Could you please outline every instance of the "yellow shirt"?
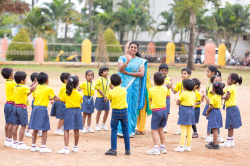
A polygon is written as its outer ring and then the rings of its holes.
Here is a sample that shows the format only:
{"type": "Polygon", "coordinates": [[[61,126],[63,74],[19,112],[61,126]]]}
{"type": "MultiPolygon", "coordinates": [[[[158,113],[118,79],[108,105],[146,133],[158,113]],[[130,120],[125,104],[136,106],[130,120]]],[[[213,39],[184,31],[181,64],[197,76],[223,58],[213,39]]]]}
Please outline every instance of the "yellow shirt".
{"type": "Polygon", "coordinates": [[[14,89],[15,104],[21,104],[28,105],[27,94],[30,93],[30,88],[21,84],[17,84],[14,89]]]}
{"type": "MultiPolygon", "coordinates": [[[[109,92],[109,86],[111,85],[110,80],[109,78],[105,79],[107,78],[101,77],[97,79],[95,83],[100,89],[106,97],[108,96],[109,92]]],[[[102,98],[102,95],[98,92],[97,91],[97,96],[98,98],[102,98]]]]}
{"type": "Polygon", "coordinates": [[[181,81],[177,83],[174,89],[175,89],[176,92],[181,91],[179,93],[179,97],[181,95],[183,88],[183,81],[181,81]]]}
{"type": "Polygon", "coordinates": [[[168,89],[166,87],[162,86],[156,86],[152,88],[149,91],[149,99],[152,99],[152,103],[151,108],[154,109],[159,108],[166,107],[166,99],[168,91],[168,89]]]}
{"type": "Polygon", "coordinates": [[[210,103],[208,104],[213,105],[214,108],[221,108],[221,95],[219,95],[215,94],[215,95],[211,97],[210,102],[210,103]]]}
{"type": "MultiPolygon", "coordinates": [[[[195,93],[196,98],[195,103],[198,102],[202,101],[201,100],[201,96],[200,92],[196,89],[194,93],[195,93]]],[[[196,107],[200,107],[200,105],[196,105],[196,107]]]]}
{"type": "MultiPolygon", "coordinates": [[[[169,83],[171,79],[170,77],[166,76],[165,80],[164,81],[165,85],[169,84],[169,83]]],[[[170,89],[168,89],[167,97],[168,96],[170,96],[170,89]]]]}
{"type": "Polygon", "coordinates": [[[181,105],[186,106],[193,106],[195,101],[195,93],[192,91],[185,91],[180,95],[179,99],[181,102],[180,106],[181,105]]]}
{"type": "Polygon", "coordinates": [[[225,106],[228,107],[236,106],[237,105],[236,94],[236,84],[233,84],[227,88],[227,92],[230,92],[230,96],[228,100],[225,101],[225,106]]]}
{"type": "Polygon", "coordinates": [[[90,83],[86,81],[84,82],[79,86],[83,91],[83,95],[86,96],[94,96],[95,90],[99,90],[100,88],[95,84],[90,83]]]}
{"type": "Polygon", "coordinates": [[[16,82],[15,81],[10,79],[6,79],[5,85],[6,99],[8,101],[15,102],[14,93],[14,87],[16,86],[16,82]]]}
{"type": "Polygon", "coordinates": [[[74,88],[70,96],[67,95],[65,90],[63,93],[63,97],[62,95],[61,101],[65,102],[66,106],[66,108],[81,108],[81,103],[83,103],[83,99],[81,94],[78,90],[74,88]]]}
{"type": "Polygon", "coordinates": [[[32,97],[35,98],[35,92],[36,91],[32,92],[32,97]]]}
{"type": "Polygon", "coordinates": [[[61,98],[64,92],[65,90],[66,92],[66,84],[64,82],[61,87],[59,92],[58,97],[61,98]]]}
{"type": "Polygon", "coordinates": [[[55,94],[53,90],[53,89],[44,84],[39,84],[36,88],[35,95],[34,106],[45,106],[47,107],[51,98],[52,100],[55,96],[55,94]]]}
{"type": "Polygon", "coordinates": [[[211,99],[211,97],[215,94],[212,93],[212,89],[213,83],[210,83],[210,80],[207,85],[206,92],[207,97],[210,99],[211,99]]]}
{"type": "Polygon", "coordinates": [[[111,100],[111,108],[114,109],[124,109],[128,107],[128,105],[126,99],[126,95],[127,93],[126,88],[119,86],[115,86],[113,90],[110,91],[107,98],[110,100],[111,100]]]}

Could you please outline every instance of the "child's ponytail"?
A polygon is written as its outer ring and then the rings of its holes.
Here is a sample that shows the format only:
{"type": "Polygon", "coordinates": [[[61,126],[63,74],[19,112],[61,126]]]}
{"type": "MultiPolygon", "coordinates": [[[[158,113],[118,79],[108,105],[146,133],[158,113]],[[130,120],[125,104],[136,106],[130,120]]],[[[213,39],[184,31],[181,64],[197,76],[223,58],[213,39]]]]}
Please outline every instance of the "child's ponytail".
{"type": "Polygon", "coordinates": [[[242,83],[242,77],[240,76],[238,80],[239,85],[243,84],[242,83]]]}
{"type": "Polygon", "coordinates": [[[68,81],[66,87],[66,93],[69,97],[71,95],[74,88],[76,88],[77,84],[78,86],[79,81],[78,77],[74,75],[72,77],[71,75],[68,79],[68,81]]]}
{"type": "Polygon", "coordinates": [[[221,77],[221,72],[214,66],[209,66],[208,69],[213,73],[214,71],[215,75],[217,75],[221,77]]]}
{"type": "Polygon", "coordinates": [[[217,71],[217,75],[221,77],[221,73],[218,69],[217,71]]]}
{"type": "Polygon", "coordinates": [[[232,73],[230,74],[231,80],[234,80],[236,85],[236,83],[239,83],[240,86],[242,83],[242,77],[239,77],[237,73],[232,73]]]}

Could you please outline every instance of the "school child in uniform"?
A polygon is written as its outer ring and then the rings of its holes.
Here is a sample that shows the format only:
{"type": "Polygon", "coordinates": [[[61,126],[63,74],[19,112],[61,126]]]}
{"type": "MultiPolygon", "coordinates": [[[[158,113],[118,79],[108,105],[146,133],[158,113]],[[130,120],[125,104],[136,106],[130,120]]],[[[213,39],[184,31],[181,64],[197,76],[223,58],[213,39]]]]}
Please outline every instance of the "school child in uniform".
{"type": "Polygon", "coordinates": [[[166,154],[167,152],[165,146],[165,136],[163,130],[164,127],[166,126],[168,113],[166,102],[165,100],[168,94],[168,90],[167,87],[163,86],[165,78],[164,74],[160,72],[158,72],[154,74],[154,84],[155,86],[149,90],[149,98],[152,102],[152,107],[151,105],[152,110],[151,129],[152,136],[153,138],[154,148],[151,150],[146,152],[147,154],[154,155],[166,154]],[[158,134],[159,133],[160,138],[160,142],[161,144],[159,148],[159,144],[158,139],[158,134]]]}
{"type": "MultiPolygon", "coordinates": [[[[178,93],[179,90],[179,97],[181,94],[183,90],[184,92],[183,85],[183,81],[187,79],[189,79],[189,78],[191,75],[191,70],[188,68],[183,68],[181,72],[181,75],[182,81],[178,82],[175,87],[175,88],[172,87],[172,83],[171,85],[171,87],[170,85],[172,91],[174,94],[178,93]]],[[[175,131],[174,135],[179,135],[181,134],[181,130],[180,130],[176,132],[175,131]]]]}
{"type": "Polygon", "coordinates": [[[74,148],[73,146],[72,152],[78,152],[79,132],[80,129],[83,129],[83,123],[81,111],[81,104],[83,101],[82,95],[78,92],[77,88],[79,84],[79,80],[77,76],[73,75],[68,78],[68,81],[66,87],[66,91],[63,92],[62,97],[60,100],[66,104],[66,109],[64,117],[64,141],[65,145],[64,149],[61,150],[56,153],[63,154],[69,154],[70,152],[68,145],[69,145],[69,130],[74,130],[74,135],[75,139],[74,148]]]}
{"type": "Polygon", "coordinates": [[[125,155],[130,155],[130,140],[127,120],[128,122],[128,114],[127,109],[128,105],[126,99],[127,92],[126,88],[120,86],[122,82],[121,77],[117,74],[113,74],[111,77],[111,83],[114,87],[114,89],[109,92],[108,97],[111,103],[112,113],[111,124],[110,122],[111,130],[111,149],[110,149],[104,154],[107,155],[117,156],[117,133],[119,121],[121,122],[122,129],[124,137],[125,149],[125,155]]]}
{"type": "Polygon", "coordinates": [[[3,68],[1,72],[2,75],[4,79],[6,79],[5,85],[6,101],[5,105],[4,106],[5,124],[5,139],[4,146],[11,147],[12,147],[12,140],[13,122],[13,111],[15,102],[14,93],[14,87],[16,86],[16,82],[12,79],[14,79],[13,69],[9,68],[3,68]]]}
{"type": "MultiPolygon", "coordinates": [[[[106,127],[106,125],[105,124],[108,117],[109,112],[110,108],[109,103],[109,99],[106,103],[103,96],[102,96],[98,91],[97,96],[95,103],[95,107],[98,112],[97,111],[96,120],[96,131],[100,131],[99,122],[100,116],[103,110],[104,110],[103,123],[102,121],[101,129],[102,129],[106,131],[110,130],[106,127]]],[[[95,83],[100,89],[106,97],[108,97],[107,96],[109,92],[109,88],[111,88],[112,90],[113,87],[110,82],[110,80],[108,77],[109,72],[109,68],[104,66],[99,69],[99,74],[100,78],[97,79],[95,83]]]]}
{"type": "MultiPolygon", "coordinates": [[[[163,63],[163,65],[162,63],[159,67],[159,72],[162,72],[164,74],[165,78],[164,82],[166,86],[167,88],[168,86],[168,91],[166,99],[166,103],[167,113],[168,113],[167,115],[167,119],[169,118],[170,110],[170,86],[172,79],[169,77],[167,75],[169,71],[168,65],[163,63]]],[[[166,125],[163,129],[164,132],[167,133],[167,127],[166,125]]]]}
{"type": "Polygon", "coordinates": [[[222,127],[223,127],[222,121],[222,117],[220,109],[221,107],[221,97],[223,94],[223,87],[222,83],[218,82],[214,82],[212,85],[212,90],[214,94],[211,98],[209,102],[209,107],[206,112],[206,114],[208,118],[208,128],[211,128],[213,132],[213,142],[208,142],[210,143],[205,146],[209,149],[220,149],[217,139],[218,137],[218,129],[222,127]]]}
{"type": "Polygon", "coordinates": [[[53,151],[47,148],[46,147],[47,135],[47,131],[50,130],[50,125],[48,112],[47,108],[50,100],[59,101],[59,99],[55,94],[52,88],[48,87],[49,82],[49,78],[47,74],[43,72],[42,72],[38,74],[37,79],[37,80],[39,84],[36,88],[35,93],[35,99],[33,108],[31,114],[29,126],[29,129],[33,129],[32,140],[32,145],[31,152],[41,151],[39,152],[42,153],[49,153],[53,151]],[[36,145],[37,134],[39,130],[42,130],[42,138],[41,149],[39,149],[36,145]]]}
{"type": "Polygon", "coordinates": [[[13,117],[13,139],[14,141],[12,147],[13,149],[16,148],[19,150],[26,150],[31,148],[27,146],[23,142],[24,135],[25,133],[26,125],[28,125],[28,115],[27,108],[28,102],[27,97],[34,91],[35,91],[37,84],[35,80],[31,85],[31,88],[25,86],[27,77],[27,75],[26,73],[21,71],[17,71],[14,76],[14,78],[17,84],[14,88],[15,108],[14,106],[13,117]],[[19,133],[19,143],[17,140],[17,133],[19,126],[20,124],[21,126],[19,133]]]}
{"type": "Polygon", "coordinates": [[[179,114],[178,125],[180,125],[181,129],[181,137],[180,146],[173,150],[176,151],[181,152],[186,151],[191,151],[192,131],[192,125],[196,124],[195,123],[194,112],[193,106],[195,101],[195,95],[193,91],[194,87],[195,86],[193,81],[189,79],[185,79],[183,82],[183,88],[184,92],[182,93],[177,101],[177,105],[180,105],[179,114]],[[186,137],[187,135],[187,143],[185,147],[184,146],[186,137]]]}
{"type": "Polygon", "coordinates": [[[91,133],[95,133],[93,132],[95,131],[90,128],[91,122],[91,116],[93,112],[94,114],[94,101],[93,97],[96,89],[99,93],[104,98],[104,102],[106,103],[108,102],[107,99],[100,89],[97,85],[92,83],[92,81],[94,78],[94,72],[91,70],[87,70],[85,74],[85,77],[87,81],[83,82],[79,87],[82,91],[83,89],[83,103],[81,104],[83,115],[83,130],[80,132],[84,133],[88,132],[91,133]],[[87,122],[87,131],[84,126],[85,125],[85,121],[86,117],[88,117],[87,122]]]}
{"type": "Polygon", "coordinates": [[[194,105],[194,110],[195,122],[196,124],[192,125],[193,131],[194,132],[192,136],[192,138],[198,138],[198,134],[196,125],[197,124],[199,123],[200,113],[201,96],[201,95],[199,91],[200,87],[200,81],[196,78],[191,79],[193,80],[195,85],[194,87],[194,91],[196,98],[194,105]]]}
{"type": "Polygon", "coordinates": [[[228,136],[226,141],[222,144],[220,144],[220,146],[225,147],[231,147],[235,146],[233,135],[234,129],[237,129],[242,126],[240,111],[237,105],[236,90],[236,85],[238,82],[240,86],[242,83],[242,77],[239,77],[238,74],[234,73],[231,73],[228,78],[227,83],[229,86],[224,97],[221,97],[225,100],[226,112],[226,116],[225,129],[228,129],[228,136]]]}
{"type": "MultiPolygon", "coordinates": [[[[64,103],[60,101],[55,101],[53,105],[52,106],[51,111],[51,115],[49,116],[54,116],[58,119],[59,119],[58,125],[57,128],[54,133],[56,135],[64,135],[64,131],[60,130],[63,129],[64,121],[65,108],[66,109],[65,103],[64,103]]],[[[64,93],[65,90],[66,92],[66,85],[68,81],[69,76],[70,78],[70,73],[61,73],[60,78],[61,82],[63,83],[61,87],[59,92],[58,97],[61,98],[63,93],[64,93]]]]}

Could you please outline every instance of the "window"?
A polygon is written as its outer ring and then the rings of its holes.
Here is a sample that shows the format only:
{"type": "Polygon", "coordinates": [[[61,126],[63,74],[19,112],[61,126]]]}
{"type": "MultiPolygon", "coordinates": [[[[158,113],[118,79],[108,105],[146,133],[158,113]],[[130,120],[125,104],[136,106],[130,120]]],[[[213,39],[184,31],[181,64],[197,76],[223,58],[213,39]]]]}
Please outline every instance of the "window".
{"type": "Polygon", "coordinates": [[[249,41],[249,36],[247,35],[243,35],[243,40],[245,41],[249,41]]]}
{"type": "Polygon", "coordinates": [[[200,46],[205,46],[205,42],[206,44],[205,40],[200,40],[200,46]]]}

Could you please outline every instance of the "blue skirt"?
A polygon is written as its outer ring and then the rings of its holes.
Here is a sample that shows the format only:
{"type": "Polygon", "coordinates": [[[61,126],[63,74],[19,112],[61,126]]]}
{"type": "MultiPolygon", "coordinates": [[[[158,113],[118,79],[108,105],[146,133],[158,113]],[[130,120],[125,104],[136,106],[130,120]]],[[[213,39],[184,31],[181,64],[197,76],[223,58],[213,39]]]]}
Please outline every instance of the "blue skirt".
{"type": "Polygon", "coordinates": [[[31,106],[33,110],[34,104],[34,100],[33,98],[31,105],[31,106]]]}
{"type": "Polygon", "coordinates": [[[170,113],[170,98],[166,98],[166,104],[167,110],[166,110],[169,115],[170,113]]]}
{"type": "Polygon", "coordinates": [[[206,105],[203,111],[202,115],[205,116],[206,116],[206,112],[209,107],[210,106],[206,104],[206,105]]]}
{"type": "Polygon", "coordinates": [[[50,125],[48,111],[46,106],[34,106],[32,110],[29,124],[29,129],[38,130],[40,130],[45,131],[50,130],[50,125]]]}
{"type": "Polygon", "coordinates": [[[82,112],[89,114],[90,114],[94,113],[94,100],[92,96],[83,96],[83,103],[81,105],[82,108],[81,111],[82,112]],[[90,100],[90,103],[87,101],[90,100]]]}
{"type": "Polygon", "coordinates": [[[56,116],[57,119],[64,119],[65,112],[66,106],[63,102],[59,101],[54,101],[54,104],[52,105],[51,112],[50,116],[56,116]]]}
{"type": "Polygon", "coordinates": [[[99,111],[106,110],[104,111],[109,111],[110,110],[109,101],[109,99],[107,103],[105,101],[104,103],[104,98],[103,97],[101,98],[96,98],[95,104],[95,108],[99,111]]]}
{"type": "Polygon", "coordinates": [[[195,124],[194,111],[193,106],[186,106],[180,105],[179,114],[179,118],[177,124],[182,125],[193,125],[195,124]]]}
{"type": "Polygon", "coordinates": [[[219,128],[223,127],[222,117],[221,113],[220,108],[214,108],[209,112],[208,121],[208,125],[207,127],[212,129],[213,128],[219,128]]]}
{"type": "Polygon", "coordinates": [[[83,127],[83,121],[82,117],[81,110],[80,108],[66,108],[64,119],[64,130],[77,130],[81,129],[82,131],[83,127]]]}
{"type": "Polygon", "coordinates": [[[12,104],[8,104],[7,102],[4,106],[4,108],[5,120],[6,124],[13,123],[13,115],[14,105],[12,104]]]}
{"type": "Polygon", "coordinates": [[[242,126],[241,115],[240,116],[240,111],[238,107],[239,106],[234,106],[232,107],[227,107],[226,110],[226,118],[225,129],[230,129],[230,125],[233,129],[237,129],[242,126]]]}
{"type": "Polygon", "coordinates": [[[196,107],[194,110],[195,123],[199,123],[200,113],[200,107],[196,107]]]}

